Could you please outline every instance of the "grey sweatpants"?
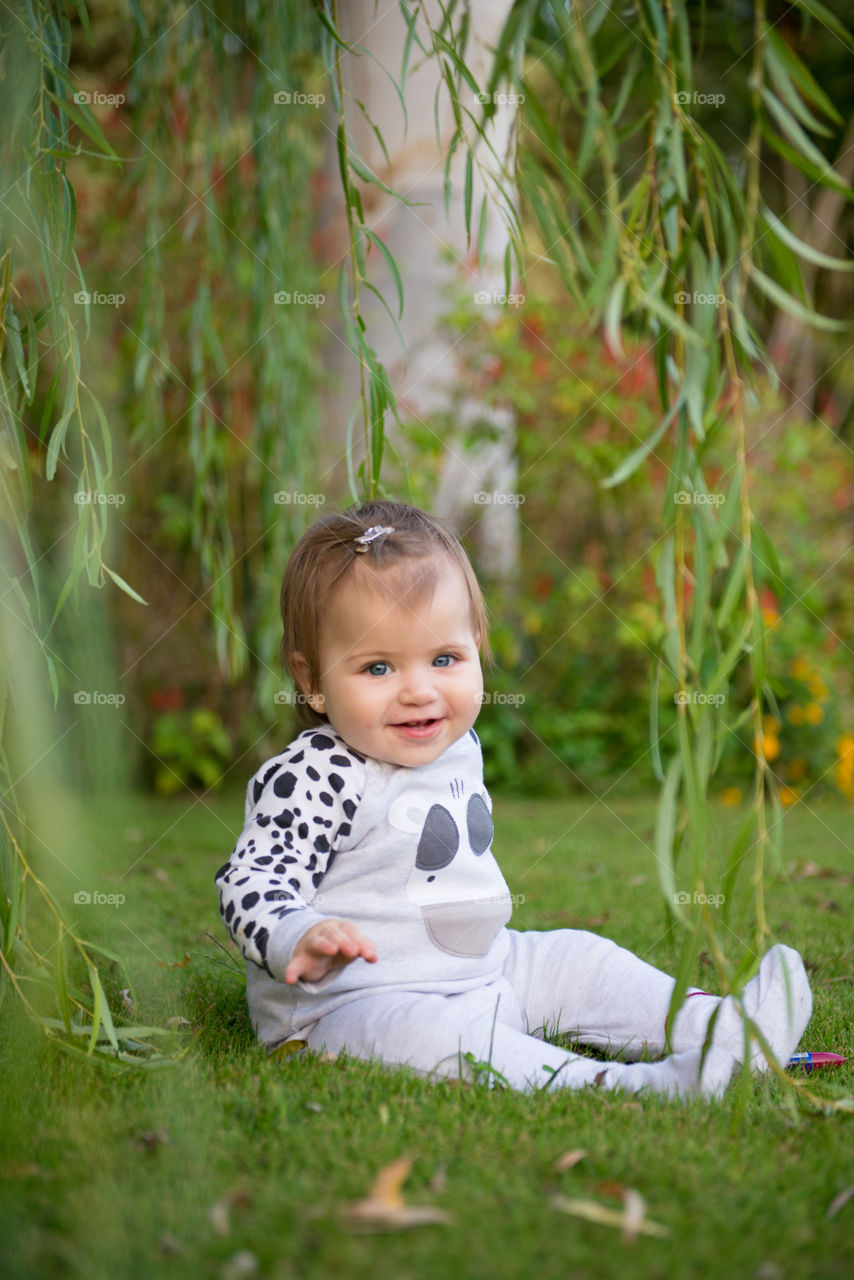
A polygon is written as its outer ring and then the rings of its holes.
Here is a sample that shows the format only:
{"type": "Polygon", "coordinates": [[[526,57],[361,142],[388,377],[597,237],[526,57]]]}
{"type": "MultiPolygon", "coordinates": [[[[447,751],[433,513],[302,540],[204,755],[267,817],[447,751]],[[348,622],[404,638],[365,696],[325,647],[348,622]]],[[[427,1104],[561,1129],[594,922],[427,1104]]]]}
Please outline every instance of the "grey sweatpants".
{"type": "MultiPolygon", "coordinates": [[[[665,1023],[675,980],[609,940],[587,932],[561,929],[542,932],[509,930],[510,946],[502,976],[476,989],[450,995],[403,991],[367,992],[320,1019],[307,1038],[311,1048],[335,1052],[345,1049],[355,1057],[407,1066],[424,1075],[471,1078],[473,1062],[486,1064],[512,1087],[526,1092],[541,1088],[580,1087],[590,1083],[636,1091],[644,1087],[663,1094],[720,1096],[744,1052],[743,1024],[732,1001],[695,991],[678,1012],[671,1039],[673,1054],[657,1063],[636,1062],[645,1049],[654,1057],[664,1052],[665,1023]],[[543,1031],[570,1033],[579,1041],[626,1061],[598,1062],[544,1042],[543,1031]],[[711,1014],[723,1003],[714,1041],[701,1069],[701,1052],[711,1014]]],[[[811,997],[799,955],[787,948],[775,947],[766,957],[761,971],[744,992],[753,988],[749,1011],[772,1041],[775,1052],[788,1057],[803,1033],[811,1008],[811,997]],[[790,1016],[780,1018],[781,958],[788,957],[789,976],[781,984],[795,993],[785,1004],[790,1016]]]]}

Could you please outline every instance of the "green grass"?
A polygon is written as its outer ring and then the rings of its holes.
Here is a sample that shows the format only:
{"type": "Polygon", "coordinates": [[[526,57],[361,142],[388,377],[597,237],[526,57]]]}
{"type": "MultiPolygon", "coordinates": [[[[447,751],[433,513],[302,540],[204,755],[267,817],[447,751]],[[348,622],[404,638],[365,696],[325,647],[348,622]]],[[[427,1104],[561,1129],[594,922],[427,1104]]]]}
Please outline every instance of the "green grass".
{"type": "MultiPolygon", "coordinates": [[[[851,1115],[789,1111],[775,1081],[756,1082],[741,1114],[734,1088],[716,1105],[573,1091],[535,1096],[442,1083],[349,1060],[270,1059],[252,1043],[240,974],[208,934],[225,943],[212,880],[242,824],[242,795],[232,794],[206,804],[133,798],[101,804],[91,815],[91,883],[51,880],[81,933],[126,955],[134,978],[140,1022],[184,1015],[193,1025],[192,1049],[177,1069],[109,1076],[44,1044],[40,1030],[7,1005],[0,1033],[4,1103],[0,1139],[0,1272],[13,1278],[224,1277],[241,1275],[234,1255],[251,1250],[261,1277],[480,1277],[718,1276],[782,1278],[848,1276],[854,1264],[854,1198],[829,1220],[826,1209],[853,1179],[851,1115]],[[358,1234],[341,1217],[346,1203],[364,1196],[380,1168],[404,1154],[415,1161],[403,1190],[409,1202],[444,1208],[454,1221],[396,1233],[358,1234]],[[624,1243],[618,1230],[561,1214],[550,1202],[556,1193],[618,1207],[614,1183],[636,1188],[669,1236],[624,1243]],[[124,905],[72,907],[71,892],[78,887],[125,893],[124,905]],[[588,1153],[574,1168],[556,1174],[556,1158],[577,1147],[588,1153]],[[228,1204],[228,1230],[214,1228],[210,1209],[228,1204]]],[[[496,800],[496,852],[513,893],[525,896],[512,922],[519,928],[588,927],[614,938],[665,970],[673,968],[679,947],[664,917],[650,853],[654,800],[524,801],[496,800]]],[[[850,807],[829,802],[787,815],[786,862],[817,863],[834,874],[772,885],[768,911],[778,937],[801,950],[811,974],[816,1008],[803,1045],[853,1054],[850,807]]],[[[854,1093],[854,1071],[847,1067],[814,1080],[815,1091],[827,1099],[854,1093]]],[[[112,1007],[118,1009],[118,977],[104,972],[112,1007]]],[[[704,959],[698,981],[713,985],[714,971],[704,959]]],[[[721,810],[722,831],[731,829],[734,815],[721,810]]]]}

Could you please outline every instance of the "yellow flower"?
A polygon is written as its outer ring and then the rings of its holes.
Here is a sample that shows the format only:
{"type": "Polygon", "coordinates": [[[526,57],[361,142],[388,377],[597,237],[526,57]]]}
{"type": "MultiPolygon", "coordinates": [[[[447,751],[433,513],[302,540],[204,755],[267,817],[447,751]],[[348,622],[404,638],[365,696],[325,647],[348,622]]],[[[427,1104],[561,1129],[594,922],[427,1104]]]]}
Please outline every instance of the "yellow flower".
{"type": "Polygon", "coordinates": [[[768,629],[773,629],[779,626],[780,622],[780,616],[776,610],[770,607],[766,606],[762,608],[762,614],[765,624],[768,629]]]}
{"type": "Polygon", "coordinates": [[[804,659],[799,657],[792,661],[789,668],[791,675],[798,679],[806,679],[809,675],[811,670],[808,663],[804,659]]]}
{"type": "Polygon", "coordinates": [[[542,627],[542,620],[538,614],[530,613],[523,618],[523,626],[525,631],[530,635],[535,635],[539,633],[542,627]]]}
{"type": "Polygon", "coordinates": [[[791,761],[788,766],[788,775],[791,780],[795,781],[803,779],[806,774],[806,761],[800,758],[796,758],[791,761]]]}
{"type": "Polygon", "coordinates": [[[824,712],[818,703],[814,702],[809,702],[806,707],[804,713],[806,721],[811,724],[819,724],[824,718],[824,712]]]}
{"type": "Polygon", "coordinates": [[[720,794],[720,799],[723,804],[731,807],[740,803],[742,798],[742,793],[739,787],[732,786],[724,789],[720,794]]]}
{"type": "Polygon", "coordinates": [[[784,807],[789,807],[796,803],[800,797],[797,789],[785,786],[780,789],[780,798],[781,802],[784,807]]]}
{"type": "Polygon", "coordinates": [[[796,704],[789,707],[787,711],[787,717],[791,724],[796,725],[801,725],[805,723],[805,717],[804,708],[796,704]]]}
{"type": "MultiPolygon", "coordinates": [[[[780,746],[779,739],[776,735],[765,733],[762,737],[761,743],[762,751],[766,760],[771,761],[775,760],[780,754],[780,746]]],[[[760,741],[758,735],[754,740],[754,749],[757,755],[760,753],[760,741]]]]}
{"type": "Polygon", "coordinates": [[[779,734],[780,728],[780,723],[774,716],[765,716],[763,720],[763,727],[765,734],[775,736],[779,734]]]}
{"type": "Polygon", "coordinates": [[[814,676],[807,681],[810,692],[814,698],[822,701],[827,699],[829,692],[826,686],[819,676],[814,676]]]}

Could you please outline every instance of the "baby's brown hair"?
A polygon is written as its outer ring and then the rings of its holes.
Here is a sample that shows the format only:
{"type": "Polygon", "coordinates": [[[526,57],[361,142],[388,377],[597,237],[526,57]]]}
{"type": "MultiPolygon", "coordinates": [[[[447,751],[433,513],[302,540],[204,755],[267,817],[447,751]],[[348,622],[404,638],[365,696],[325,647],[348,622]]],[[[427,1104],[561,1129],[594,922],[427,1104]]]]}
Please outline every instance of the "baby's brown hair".
{"type": "MultiPolygon", "coordinates": [[[[484,664],[494,664],[488,641],[488,621],[482,594],[471,564],[459,541],[429,514],[406,503],[378,500],[322,516],[299,539],[286,565],[281,592],[283,634],[281,649],[282,662],[300,688],[289,656],[297,651],[305,657],[310,673],[311,691],[319,689],[320,673],[319,653],[322,621],[334,591],[357,574],[369,586],[398,601],[409,592],[417,599],[433,591],[440,572],[450,563],[462,573],[470,601],[472,627],[484,664]],[[393,528],[394,533],[381,535],[362,545],[355,541],[374,526],[393,528]]],[[[326,717],[316,712],[304,696],[296,701],[297,723],[302,730],[326,722],[326,717]]]]}

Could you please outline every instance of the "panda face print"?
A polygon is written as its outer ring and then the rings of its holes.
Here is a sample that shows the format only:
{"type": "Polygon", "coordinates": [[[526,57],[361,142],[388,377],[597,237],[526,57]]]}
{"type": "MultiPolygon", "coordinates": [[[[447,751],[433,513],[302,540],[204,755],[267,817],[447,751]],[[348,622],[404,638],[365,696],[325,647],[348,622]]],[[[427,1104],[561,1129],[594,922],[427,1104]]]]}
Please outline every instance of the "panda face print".
{"type": "Polygon", "coordinates": [[[504,879],[489,850],[493,833],[493,824],[485,795],[478,792],[466,797],[462,781],[450,779],[446,803],[438,803],[433,789],[429,793],[412,788],[402,793],[389,808],[389,824],[413,838],[414,864],[406,886],[407,897],[420,906],[429,937],[440,949],[461,956],[485,956],[498,931],[511,915],[510,899],[504,879]]]}

